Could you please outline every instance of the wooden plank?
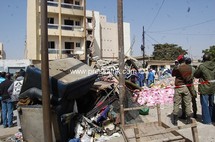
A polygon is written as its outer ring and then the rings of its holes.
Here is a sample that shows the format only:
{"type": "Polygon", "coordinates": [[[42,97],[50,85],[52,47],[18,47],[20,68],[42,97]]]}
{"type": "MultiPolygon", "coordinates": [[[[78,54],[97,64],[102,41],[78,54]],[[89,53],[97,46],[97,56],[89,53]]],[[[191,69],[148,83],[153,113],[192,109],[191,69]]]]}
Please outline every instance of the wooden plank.
{"type": "Polygon", "coordinates": [[[142,136],[149,136],[153,135],[166,133],[178,130],[192,127],[196,126],[196,124],[188,124],[186,125],[180,126],[176,126],[171,128],[167,128],[164,130],[160,130],[150,133],[149,133],[145,135],[142,136]]]}
{"type": "Polygon", "coordinates": [[[181,136],[173,136],[175,137],[170,137],[157,140],[148,141],[151,142],[163,142],[176,141],[185,141],[183,137],[181,136]]]}
{"type": "MultiPolygon", "coordinates": [[[[197,126],[195,126],[191,128],[192,132],[193,140],[195,142],[199,142],[198,133],[197,126]]],[[[191,121],[192,119],[192,123],[196,123],[196,120],[192,118],[191,121]]]]}

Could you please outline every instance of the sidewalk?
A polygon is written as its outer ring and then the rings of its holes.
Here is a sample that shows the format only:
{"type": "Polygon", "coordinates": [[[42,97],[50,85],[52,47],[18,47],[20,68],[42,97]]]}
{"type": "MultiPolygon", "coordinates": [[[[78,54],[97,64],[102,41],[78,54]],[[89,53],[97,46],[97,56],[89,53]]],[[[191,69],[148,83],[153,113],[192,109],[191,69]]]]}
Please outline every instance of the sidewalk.
{"type": "Polygon", "coordinates": [[[9,128],[3,128],[3,125],[0,125],[0,142],[5,139],[9,137],[14,136],[14,133],[15,135],[18,131],[18,127],[16,126],[9,128]]]}

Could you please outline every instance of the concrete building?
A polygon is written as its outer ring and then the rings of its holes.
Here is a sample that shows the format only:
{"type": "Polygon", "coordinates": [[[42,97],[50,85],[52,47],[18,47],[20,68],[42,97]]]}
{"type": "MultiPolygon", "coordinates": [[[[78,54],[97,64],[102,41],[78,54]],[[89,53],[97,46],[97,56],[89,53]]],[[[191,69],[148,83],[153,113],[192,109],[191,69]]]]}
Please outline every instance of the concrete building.
{"type": "Polygon", "coordinates": [[[3,45],[4,44],[0,43],[0,59],[5,59],[6,58],[6,54],[4,50],[3,45]]]}
{"type": "MultiPolygon", "coordinates": [[[[118,58],[118,32],[117,23],[113,23],[107,22],[107,20],[106,16],[102,15],[100,15],[100,13],[96,11],[88,11],[87,9],[86,14],[86,23],[87,43],[87,49],[91,50],[93,55],[93,56],[97,56],[102,59],[114,59],[118,58]]],[[[130,39],[130,24],[125,22],[124,23],[124,49],[124,54],[130,56],[130,51],[131,53],[130,46],[131,46],[130,39]]]]}
{"type": "Polygon", "coordinates": [[[11,72],[9,73],[13,74],[21,69],[24,69],[24,71],[27,67],[28,66],[32,64],[31,60],[25,59],[21,59],[23,60],[0,60],[0,72],[4,71],[5,72],[11,72]]]}
{"type": "MultiPolygon", "coordinates": [[[[85,24],[86,0],[48,0],[47,2],[48,8],[47,6],[48,16],[48,47],[49,59],[51,60],[59,58],[65,58],[69,56],[76,56],[81,60],[85,60],[85,45],[86,41],[85,24]]],[[[26,58],[31,60],[34,62],[39,62],[41,59],[41,48],[40,44],[41,38],[40,40],[41,35],[40,22],[41,24],[40,18],[41,14],[40,0],[27,0],[27,34],[26,47],[25,54],[26,58]]]]}

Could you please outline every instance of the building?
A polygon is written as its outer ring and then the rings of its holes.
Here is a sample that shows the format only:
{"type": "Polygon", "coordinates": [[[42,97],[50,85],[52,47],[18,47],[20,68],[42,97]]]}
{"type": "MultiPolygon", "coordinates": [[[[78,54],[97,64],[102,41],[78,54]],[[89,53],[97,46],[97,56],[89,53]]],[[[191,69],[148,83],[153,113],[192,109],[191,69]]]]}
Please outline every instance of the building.
{"type": "Polygon", "coordinates": [[[6,54],[4,50],[3,45],[4,44],[0,43],[0,59],[5,59],[6,58],[6,54]]]}
{"type": "MultiPolygon", "coordinates": [[[[85,13],[86,11],[85,0],[47,0],[48,22],[48,51],[50,60],[61,58],[67,58],[65,57],[75,56],[81,60],[85,60],[86,51],[85,50],[86,37],[85,28],[85,13]]],[[[41,48],[40,44],[41,38],[40,40],[41,34],[40,23],[41,23],[40,19],[41,13],[40,0],[27,0],[27,34],[26,47],[25,54],[26,58],[31,60],[35,63],[41,61],[41,48]]]]}
{"type": "MultiPolygon", "coordinates": [[[[87,49],[92,52],[92,56],[97,56],[102,59],[114,59],[118,58],[118,32],[117,23],[113,23],[107,22],[107,20],[106,16],[102,15],[100,15],[100,13],[96,11],[91,11],[87,10],[86,13],[86,25],[87,45],[87,49]]],[[[124,47],[124,51],[125,55],[130,56],[131,49],[130,36],[130,24],[125,22],[124,23],[124,47]]]]}
{"type": "Polygon", "coordinates": [[[32,64],[31,60],[25,59],[21,59],[23,60],[0,60],[0,72],[8,72],[12,74],[13,74],[21,69],[24,69],[24,71],[27,67],[28,66],[32,64]]]}

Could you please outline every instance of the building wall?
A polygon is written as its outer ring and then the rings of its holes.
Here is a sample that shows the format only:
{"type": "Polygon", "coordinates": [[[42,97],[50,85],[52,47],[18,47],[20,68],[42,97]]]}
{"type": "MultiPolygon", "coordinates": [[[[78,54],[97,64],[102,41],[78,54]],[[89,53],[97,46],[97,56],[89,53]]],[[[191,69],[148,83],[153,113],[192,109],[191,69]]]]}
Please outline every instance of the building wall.
{"type": "MultiPolygon", "coordinates": [[[[102,34],[101,42],[102,58],[109,59],[113,59],[118,58],[118,27],[117,23],[111,23],[106,21],[106,17],[105,16],[101,16],[100,18],[101,22],[101,36],[102,34]]],[[[132,52],[128,49],[130,49],[130,24],[125,22],[123,23],[124,41],[124,54],[130,56],[130,52],[132,52]]]]}
{"type": "MultiPolygon", "coordinates": [[[[95,53],[94,51],[94,56],[98,56],[99,58],[106,59],[114,59],[118,58],[118,32],[117,23],[115,23],[107,22],[107,19],[105,15],[101,15],[98,13],[100,12],[91,11],[87,11],[87,18],[91,18],[95,20],[94,39],[94,47],[95,53]],[[94,12],[94,18],[93,16],[93,12],[94,12]]],[[[131,24],[123,22],[124,26],[124,51],[125,55],[131,56],[130,55],[130,31],[130,25],[131,24]]],[[[87,24],[87,30],[93,30],[93,25],[88,23],[87,24]]],[[[87,39],[90,40],[92,35],[87,35],[87,39]]]]}
{"type": "Polygon", "coordinates": [[[86,18],[89,18],[92,19],[92,22],[90,23],[87,22],[87,19],[86,20],[87,26],[86,24],[87,29],[86,36],[87,34],[87,39],[88,41],[92,41],[92,39],[94,43],[93,46],[93,56],[99,56],[97,57],[101,58],[101,54],[100,56],[101,52],[100,50],[101,44],[100,40],[101,36],[100,23],[100,13],[97,11],[91,11],[87,10],[86,13],[86,18]],[[89,34],[88,35],[88,30],[93,30],[93,22],[95,22],[94,33],[94,34],[95,35],[89,34]],[[94,19],[93,17],[94,14],[94,19]],[[94,40],[93,37],[93,36],[94,36],[94,40]]]}
{"type": "Polygon", "coordinates": [[[19,71],[21,69],[26,69],[26,67],[32,64],[31,60],[25,59],[21,59],[23,60],[0,60],[0,71],[9,72],[13,74],[14,73],[17,71],[19,71]]]}
{"type": "MultiPolygon", "coordinates": [[[[60,5],[58,0],[57,0],[47,2],[48,8],[47,6],[48,12],[48,40],[54,42],[54,49],[49,47],[49,59],[51,60],[59,58],[64,58],[78,54],[79,60],[85,60],[85,43],[86,39],[85,28],[85,0],[74,0],[72,5],[64,2],[66,1],[62,0],[60,5]],[[74,42],[74,46],[77,42],[80,42],[80,47],[74,49],[65,49],[65,42],[74,42]],[[79,2],[81,5],[75,5],[75,2],[79,2]],[[65,52],[65,50],[68,51],[69,52],[65,52]]],[[[25,55],[27,59],[35,60],[36,61],[41,60],[41,50],[40,39],[41,35],[40,24],[40,10],[41,12],[39,0],[28,0],[27,3],[27,42],[26,46],[25,55]]],[[[52,44],[47,44],[50,45],[52,44]]]]}

